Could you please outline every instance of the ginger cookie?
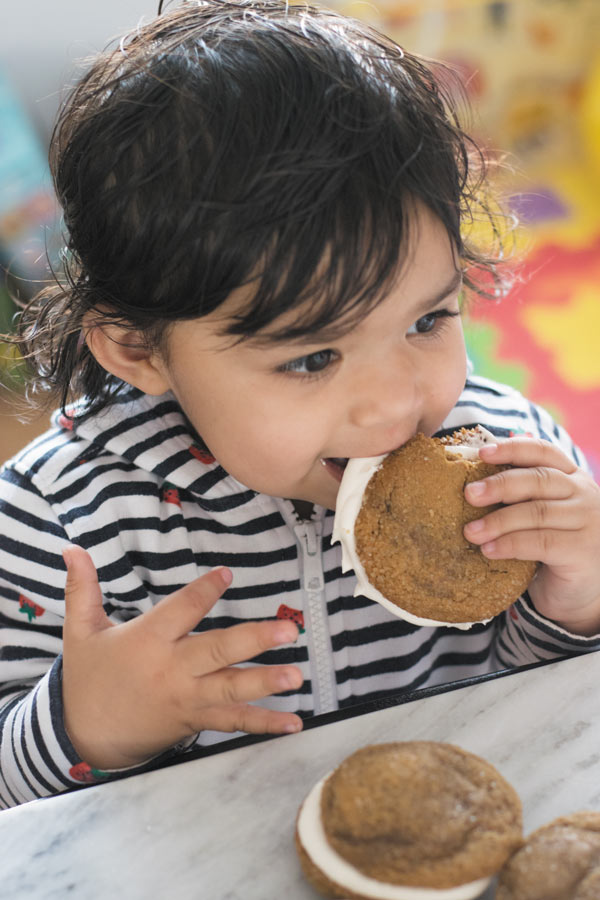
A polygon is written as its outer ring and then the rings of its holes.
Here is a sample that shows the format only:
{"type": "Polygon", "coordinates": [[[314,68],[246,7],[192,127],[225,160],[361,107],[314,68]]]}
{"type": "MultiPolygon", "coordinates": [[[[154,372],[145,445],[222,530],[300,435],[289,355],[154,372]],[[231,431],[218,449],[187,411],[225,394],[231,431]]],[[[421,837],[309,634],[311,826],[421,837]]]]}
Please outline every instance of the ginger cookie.
{"type": "Polygon", "coordinates": [[[463,528],[467,522],[483,517],[497,506],[473,507],[465,500],[464,489],[469,482],[480,480],[508,467],[490,465],[479,458],[478,447],[495,437],[479,426],[472,430],[463,429],[446,438],[428,438],[419,433],[397,450],[384,457],[350,460],[344,474],[338,497],[333,539],[342,542],[344,571],[353,568],[358,576],[357,592],[381,603],[397,615],[419,625],[450,625],[468,627],[475,622],[486,621],[509,607],[529,585],[536,571],[536,561],[488,559],[464,537],[463,528]]]}
{"type": "Polygon", "coordinates": [[[414,741],[370,745],[349,756],[335,771],[315,785],[300,808],[296,830],[296,845],[304,875],[322,896],[366,900],[410,900],[426,889],[438,900],[466,900],[480,896],[505,861],[522,844],[522,818],[520,801],[515,791],[490,763],[453,745],[438,742],[414,741]]]}
{"type": "Polygon", "coordinates": [[[496,900],[597,900],[600,896],[600,812],[581,811],[554,820],[538,829],[530,835],[522,847],[509,859],[500,874],[496,900]]]}

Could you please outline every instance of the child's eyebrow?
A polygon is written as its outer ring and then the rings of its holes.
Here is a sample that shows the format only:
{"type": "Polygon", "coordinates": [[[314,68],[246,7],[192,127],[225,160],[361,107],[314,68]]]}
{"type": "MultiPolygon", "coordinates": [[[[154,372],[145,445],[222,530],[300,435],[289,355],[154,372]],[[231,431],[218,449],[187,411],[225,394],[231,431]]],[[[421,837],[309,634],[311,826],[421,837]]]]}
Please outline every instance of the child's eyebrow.
{"type": "Polygon", "coordinates": [[[287,338],[265,332],[256,334],[248,338],[244,343],[249,347],[262,348],[284,346],[300,348],[304,346],[334,342],[342,338],[352,330],[355,320],[346,324],[334,323],[319,330],[295,337],[287,338]]]}
{"type": "Polygon", "coordinates": [[[417,307],[414,314],[430,310],[453,294],[462,286],[463,280],[463,274],[461,270],[457,270],[449,283],[434,296],[429,298],[417,307]]]}
{"type": "MultiPolygon", "coordinates": [[[[352,330],[356,320],[347,321],[341,320],[317,331],[286,340],[268,332],[258,333],[248,338],[245,342],[247,346],[259,348],[280,345],[286,345],[300,347],[304,346],[322,344],[339,340],[352,330]]],[[[416,318],[431,310],[458,290],[463,282],[463,271],[457,270],[448,284],[437,292],[434,296],[428,298],[414,309],[413,314],[416,318]]]]}

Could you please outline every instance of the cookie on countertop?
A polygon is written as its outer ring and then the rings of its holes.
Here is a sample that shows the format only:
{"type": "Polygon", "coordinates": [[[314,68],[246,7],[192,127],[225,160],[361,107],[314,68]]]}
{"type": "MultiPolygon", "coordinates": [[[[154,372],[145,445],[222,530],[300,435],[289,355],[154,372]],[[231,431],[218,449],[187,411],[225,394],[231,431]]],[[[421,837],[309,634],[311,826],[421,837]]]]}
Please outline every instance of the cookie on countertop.
{"type": "Polygon", "coordinates": [[[296,846],[306,879],[325,897],[359,900],[409,900],[415,896],[447,900],[466,900],[480,896],[506,860],[522,843],[522,807],[517,793],[490,763],[453,745],[426,740],[368,745],[350,756],[313,788],[302,805],[297,819],[296,846]]]}
{"type": "Polygon", "coordinates": [[[581,811],[554,820],[533,832],[521,848],[509,860],[501,872],[495,900],[600,900],[600,812],[581,811]]]}

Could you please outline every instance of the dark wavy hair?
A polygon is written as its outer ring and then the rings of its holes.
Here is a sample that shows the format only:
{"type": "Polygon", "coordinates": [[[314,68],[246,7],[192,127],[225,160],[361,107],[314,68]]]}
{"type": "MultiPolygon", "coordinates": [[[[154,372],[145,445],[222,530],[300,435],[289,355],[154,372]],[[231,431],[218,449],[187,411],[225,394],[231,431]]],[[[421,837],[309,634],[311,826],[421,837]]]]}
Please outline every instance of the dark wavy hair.
{"type": "Polygon", "coordinates": [[[100,367],[81,338],[82,317],[91,310],[102,320],[139,330],[146,347],[165,349],[169,323],[205,316],[218,308],[235,288],[252,283],[251,298],[223,330],[242,341],[267,329],[275,340],[296,338],[341,322],[349,327],[382,299],[400,268],[414,201],[422,202],[440,218],[456,248],[469,285],[476,284],[475,272],[493,273],[497,258],[464,240],[460,225],[481,215],[484,157],[459,125],[447,70],[410,53],[366,25],[325,9],[273,0],[212,0],[184,3],[127,34],[116,47],[98,56],[61,109],[51,140],[50,165],[67,232],[64,272],[21,311],[16,341],[35,374],[34,388],[64,406],[75,395],[87,396],[87,415],[111,403],[124,385],[100,367]],[[279,328],[279,316],[292,309],[298,311],[289,327],[279,328]]]}

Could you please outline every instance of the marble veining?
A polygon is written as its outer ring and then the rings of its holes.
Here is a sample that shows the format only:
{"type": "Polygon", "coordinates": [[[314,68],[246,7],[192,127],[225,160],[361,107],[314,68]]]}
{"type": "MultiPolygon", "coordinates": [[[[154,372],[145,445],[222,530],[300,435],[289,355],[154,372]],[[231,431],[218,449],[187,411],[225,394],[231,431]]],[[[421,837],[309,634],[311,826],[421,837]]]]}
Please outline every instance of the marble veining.
{"type": "Polygon", "coordinates": [[[0,897],[15,900],[106,900],[115,897],[124,900],[315,900],[315,895],[302,879],[292,844],[296,809],[313,783],[351,752],[367,743],[409,739],[448,740],[493,762],[518,791],[523,802],[526,832],[558,816],[580,809],[600,809],[600,654],[592,654],[477,684],[292,735],[58,797],[37,801],[0,813],[0,897]]]}

